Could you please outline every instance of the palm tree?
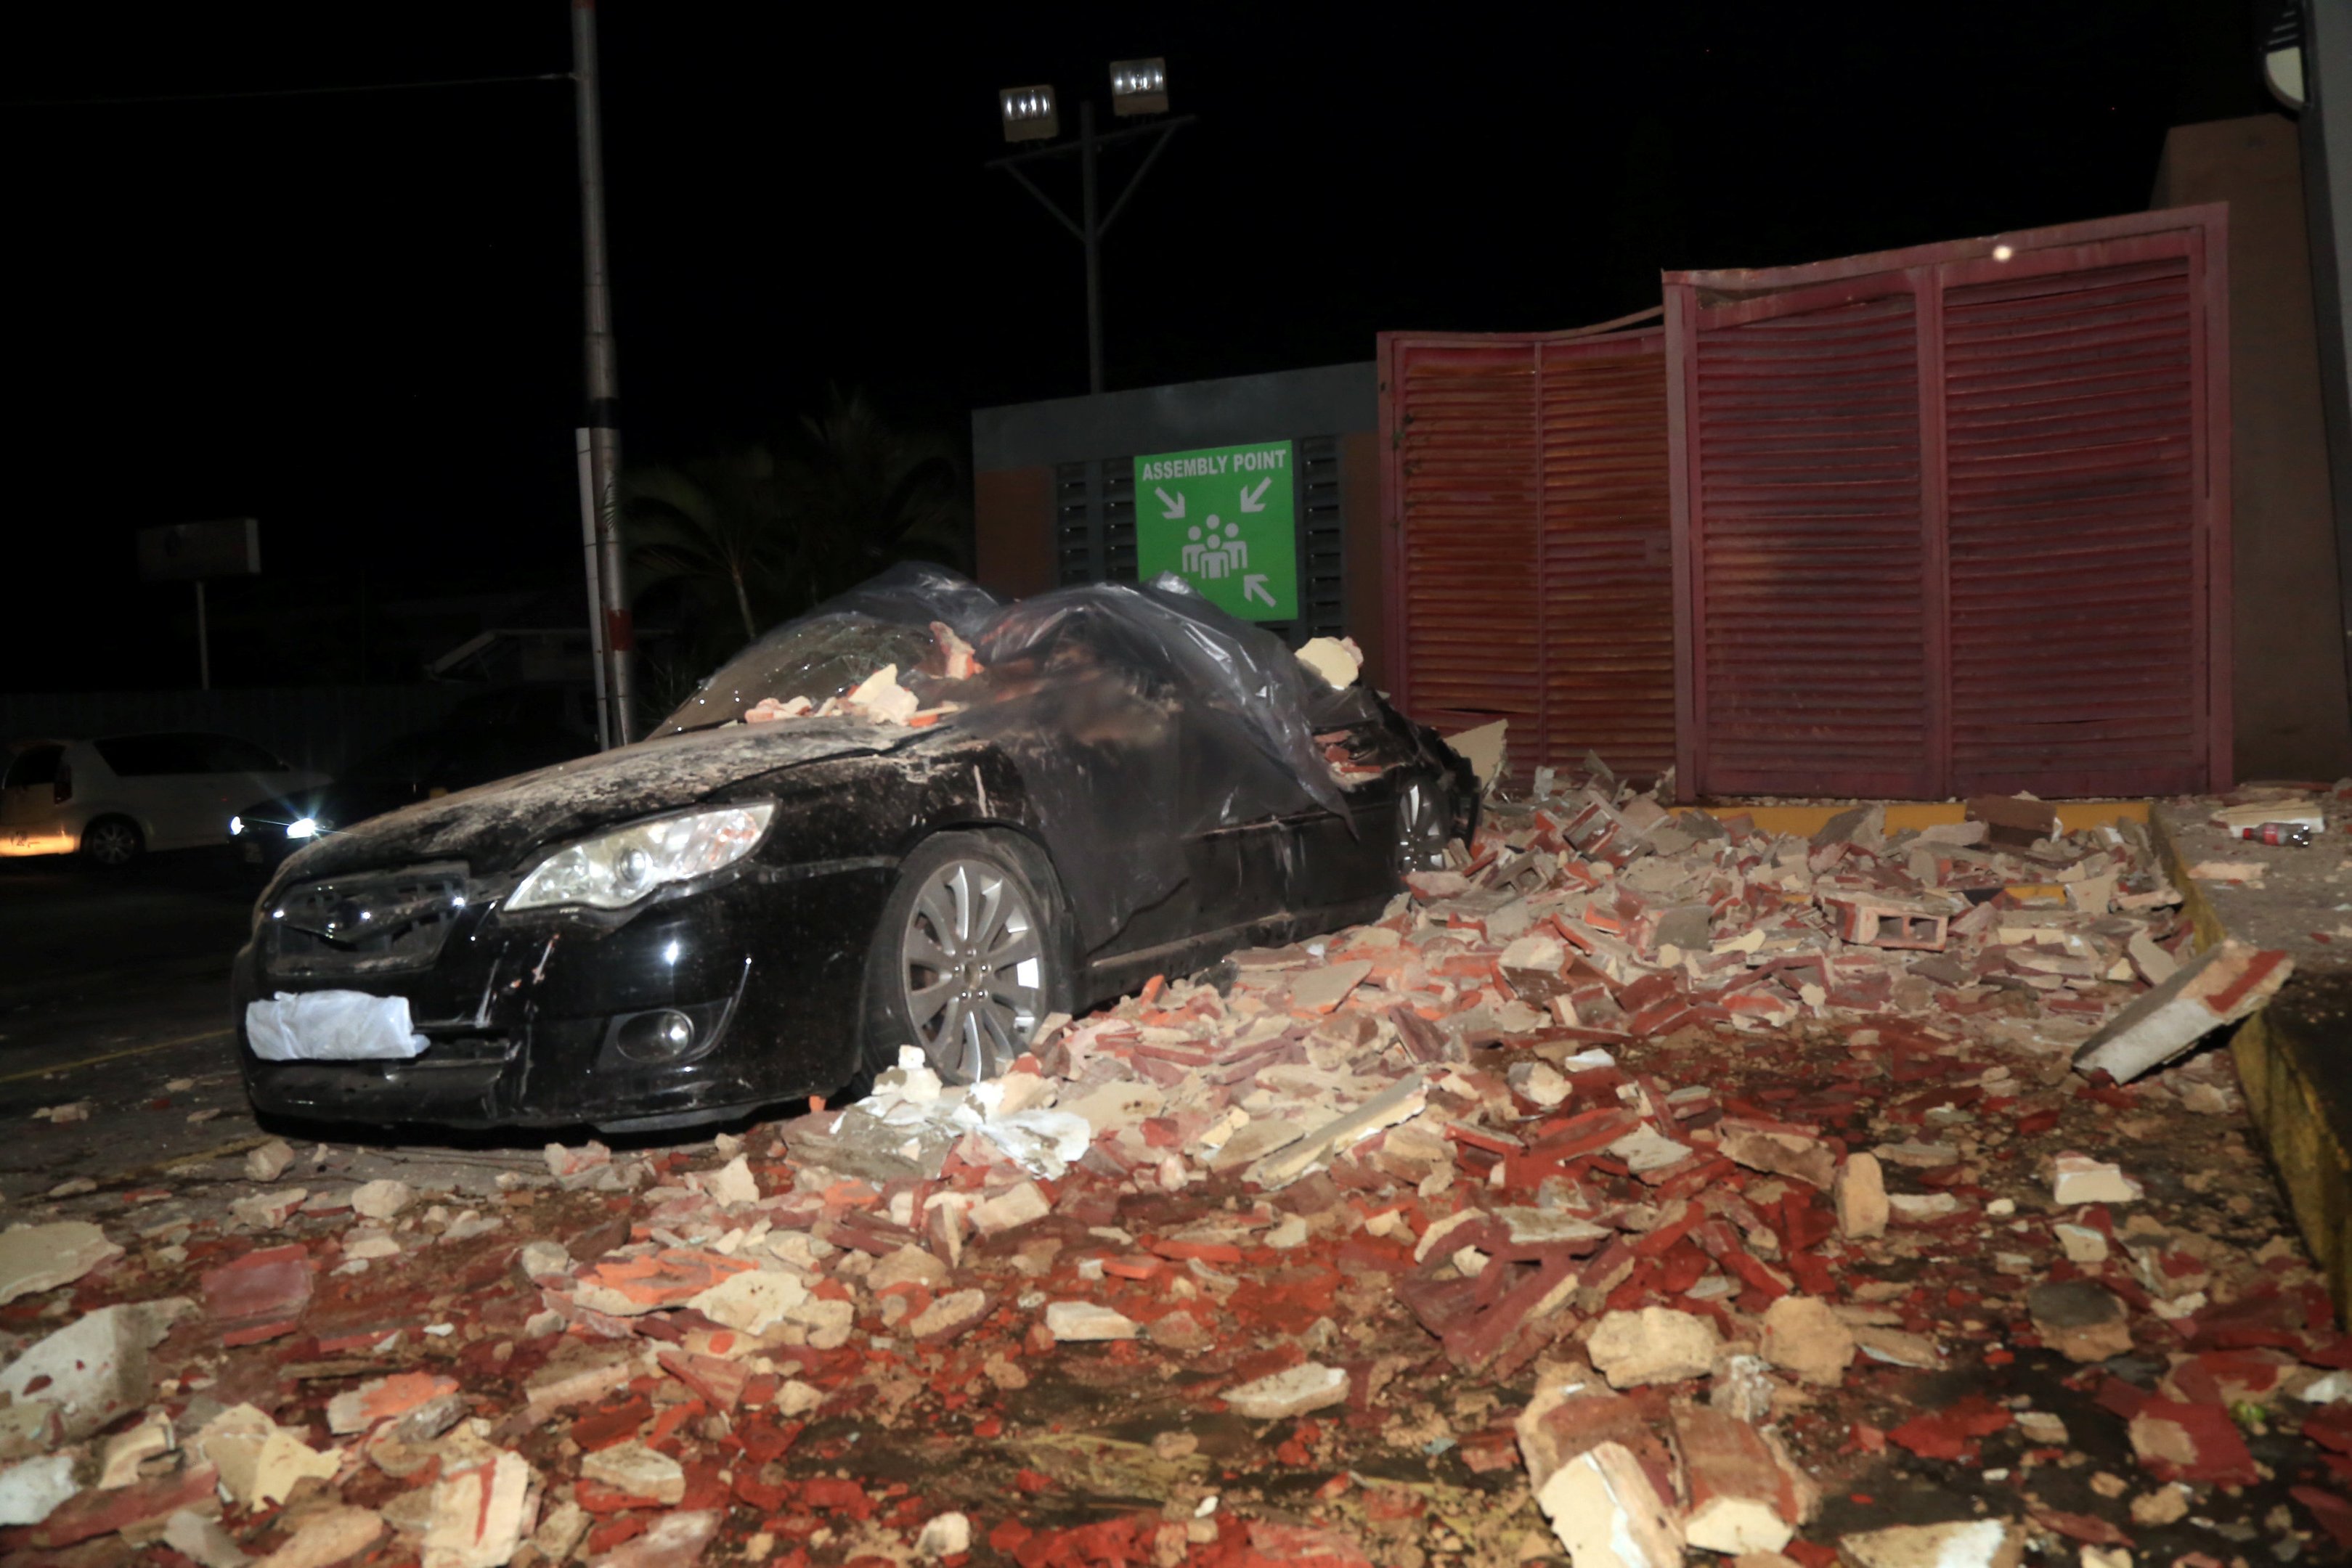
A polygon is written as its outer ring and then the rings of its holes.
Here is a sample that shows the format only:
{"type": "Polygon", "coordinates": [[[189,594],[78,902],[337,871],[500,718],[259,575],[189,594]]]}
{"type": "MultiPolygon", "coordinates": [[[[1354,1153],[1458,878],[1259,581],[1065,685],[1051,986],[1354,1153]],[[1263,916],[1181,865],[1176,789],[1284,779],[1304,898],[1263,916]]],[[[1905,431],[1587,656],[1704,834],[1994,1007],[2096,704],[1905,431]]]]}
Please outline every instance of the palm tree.
{"type": "Polygon", "coordinates": [[[842,591],[897,561],[919,558],[964,569],[969,563],[970,507],[959,445],[940,434],[906,432],[888,423],[863,393],[829,388],[823,413],[803,417],[786,441],[780,478],[800,550],[793,587],[806,595],[803,606],[842,591]]]}
{"type": "Polygon", "coordinates": [[[759,634],[775,580],[789,569],[793,545],[773,455],[756,444],[675,465],[633,470],[623,480],[622,520],[629,550],[632,595],[644,595],[670,586],[723,617],[729,608],[739,617],[746,643],[759,634]]]}
{"type": "Polygon", "coordinates": [[[958,447],[941,435],[901,432],[885,421],[863,394],[829,389],[823,413],[803,418],[770,438],[671,465],[632,470],[623,478],[621,520],[628,549],[632,599],[647,619],[674,619],[680,635],[649,676],[687,687],[779,620],[800,612],[901,559],[922,559],[963,568],[969,561],[970,511],[958,447]]]}

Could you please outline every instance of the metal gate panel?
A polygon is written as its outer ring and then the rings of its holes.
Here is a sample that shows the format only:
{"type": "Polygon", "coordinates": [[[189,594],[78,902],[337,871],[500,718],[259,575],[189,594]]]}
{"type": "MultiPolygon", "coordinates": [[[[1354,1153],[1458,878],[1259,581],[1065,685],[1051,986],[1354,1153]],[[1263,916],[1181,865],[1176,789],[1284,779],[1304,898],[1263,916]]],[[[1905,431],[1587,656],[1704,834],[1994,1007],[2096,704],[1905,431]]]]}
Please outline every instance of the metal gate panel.
{"type": "Polygon", "coordinates": [[[2201,789],[2206,777],[2205,663],[2179,656],[2204,641],[2195,290],[2189,256],[2171,245],[2171,254],[2098,267],[2078,251],[2038,258],[2034,272],[1948,284],[1944,304],[1951,643],[1952,787],[1956,791],[2178,793],[2201,789]]]}
{"type": "Polygon", "coordinates": [[[1664,336],[1649,332],[1632,341],[1608,338],[1539,345],[1542,493],[1539,580],[1544,620],[1542,724],[1533,761],[1570,767],[1594,751],[1622,774],[1655,777],[1672,765],[1674,745],[1674,641],[1664,336]]]}
{"type": "Polygon", "coordinates": [[[1768,271],[1669,274],[1666,280],[1676,620],[1677,768],[1684,794],[1939,795],[2026,788],[2048,796],[2225,789],[2230,780],[2226,208],[2179,209],[1768,271]]]}
{"type": "Polygon", "coordinates": [[[1927,581],[1918,406],[1919,329],[1913,295],[1899,276],[1872,298],[1840,289],[1811,308],[1797,298],[1784,313],[1696,330],[1685,391],[1696,454],[1688,570],[1698,611],[1689,631],[1700,724],[1681,737],[1689,753],[1683,777],[1704,779],[1710,791],[1908,796],[1927,790],[1930,680],[1927,646],[1917,633],[1927,581]]]}
{"type": "Polygon", "coordinates": [[[1384,334],[1381,340],[1389,642],[1392,694],[1410,713],[1443,727],[1508,718],[1513,773],[1523,780],[1536,764],[1570,765],[1594,749],[1628,775],[1662,773],[1673,758],[1673,605],[1662,332],[1654,328],[1634,332],[1465,335],[1384,334]]]}
{"type": "Polygon", "coordinates": [[[1529,343],[1394,343],[1382,339],[1383,414],[1390,479],[1384,504],[1391,509],[1391,656],[1399,702],[1425,721],[1447,726],[1507,718],[1522,743],[1540,714],[1538,595],[1526,591],[1536,558],[1539,491],[1536,356],[1529,343]]]}

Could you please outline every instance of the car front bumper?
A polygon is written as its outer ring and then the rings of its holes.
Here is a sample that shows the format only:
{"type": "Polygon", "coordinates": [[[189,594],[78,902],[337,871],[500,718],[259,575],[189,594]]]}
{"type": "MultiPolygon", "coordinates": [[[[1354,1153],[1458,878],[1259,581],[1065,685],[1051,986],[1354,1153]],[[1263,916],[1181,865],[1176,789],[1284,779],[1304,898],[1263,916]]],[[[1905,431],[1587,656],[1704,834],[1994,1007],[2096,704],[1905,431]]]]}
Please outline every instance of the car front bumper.
{"type": "Polygon", "coordinates": [[[865,956],[895,869],[885,862],[858,862],[815,867],[749,866],[719,884],[654,901],[615,920],[536,912],[509,916],[491,899],[467,903],[449,918],[436,950],[421,965],[413,955],[320,954],[319,943],[288,939],[265,915],[233,967],[232,1007],[245,1084],[257,1110],[294,1118],[466,1127],[595,1125],[617,1129],[681,1125],[840,1088],[858,1071],[865,956]],[[414,1028],[430,1042],[414,1060],[268,1062],[254,1055],[246,1034],[246,1005],[268,995],[335,988],[407,998],[414,1028]],[[695,1044],[685,1061],[633,1060],[623,1037],[629,1019],[674,1009],[695,1022],[695,1044]]]}

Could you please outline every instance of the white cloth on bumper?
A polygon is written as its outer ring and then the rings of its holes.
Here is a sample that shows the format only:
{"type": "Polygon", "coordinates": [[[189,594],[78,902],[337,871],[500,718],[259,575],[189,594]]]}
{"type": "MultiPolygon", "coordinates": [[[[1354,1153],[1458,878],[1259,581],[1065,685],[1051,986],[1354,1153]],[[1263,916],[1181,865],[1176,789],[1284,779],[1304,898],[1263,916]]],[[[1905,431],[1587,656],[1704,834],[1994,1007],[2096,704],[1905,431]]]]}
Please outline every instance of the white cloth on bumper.
{"type": "Polygon", "coordinates": [[[272,999],[249,1002],[246,1012],[247,1036],[257,1057],[271,1061],[411,1059],[422,1052],[430,1041],[412,1029],[408,1000],[404,997],[380,997],[351,990],[331,989],[296,994],[278,992],[272,999]]]}

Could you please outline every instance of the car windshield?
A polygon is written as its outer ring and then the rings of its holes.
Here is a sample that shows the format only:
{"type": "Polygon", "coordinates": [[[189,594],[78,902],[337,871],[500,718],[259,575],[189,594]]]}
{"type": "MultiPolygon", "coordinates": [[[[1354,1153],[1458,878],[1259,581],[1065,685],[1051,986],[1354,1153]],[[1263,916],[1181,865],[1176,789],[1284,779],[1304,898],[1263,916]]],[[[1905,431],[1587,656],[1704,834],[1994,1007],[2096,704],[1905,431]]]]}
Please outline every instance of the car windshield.
{"type": "Polygon", "coordinates": [[[1154,723],[1152,710],[1188,711],[1187,727],[1217,730],[1218,739],[1190,751],[1220,759],[1212,773],[1248,772],[1250,753],[1285,777],[1273,789],[1223,791],[1202,810],[1223,821],[1245,821],[1258,810],[1232,815],[1244,795],[1273,810],[1310,801],[1344,815],[1344,807],[1307,716],[1315,705],[1297,659],[1269,632],[1230,617],[1176,579],[1066,588],[1007,605],[943,569],[917,565],[897,569],[772,632],[725,664],[654,733],[661,735],[835,713],[898,724],[929,724],[950,717],[971,734],[1051,750],[1154,723]],[[887,669],[896,677],[852,696],[887,669]]]}
{"type": "Polygon", "coordinates": [[[720,668],[662,725],[657,734],[705,729],[739,720],[762,702],[782,704],[803,697],[814,706],[844,695],[887,664],[911,673],[935,655],[934,639],[925,627],[885,622],[858,613],[826,615],[785,624],[750,646],[720,668]]]}

